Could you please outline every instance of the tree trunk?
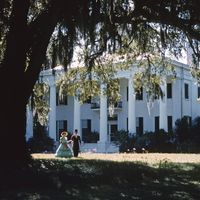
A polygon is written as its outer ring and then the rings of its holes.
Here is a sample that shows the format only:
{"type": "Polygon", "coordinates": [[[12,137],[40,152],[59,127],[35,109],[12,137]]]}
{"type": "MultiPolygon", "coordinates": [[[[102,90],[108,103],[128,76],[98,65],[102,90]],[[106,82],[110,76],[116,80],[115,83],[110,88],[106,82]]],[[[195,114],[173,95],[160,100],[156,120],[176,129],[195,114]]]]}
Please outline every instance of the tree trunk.
{"type": "Polygon", "coordinates": [[[0,167],[0,189],[3,187],[7,188],[12,187],[16,188],[17,186],[22,184],[26,184],[29,179],[29,173],[28,166],[32,161],[31,157],[26,147],[26,140],[25,136],[26,126],[26,97],[23,91],[23,85],[24,83],[22,79],[14,74],[2,73],[1,70],[0,77],[0,89],[1,93],[0,102],[0,136],[1,140],[0,149],[0,158],[1,162],[0,167]],[[8,76],[7,80],[3,79],[8,76]]]}
{"type": "Polygon", "coordinates": [[[0,132],[1,136],[0,154],[1,160],[1,165],[3,164],[6,168],[20,167],[26,164],[30,157],[28,154],[26,147],[25,131],[26,129],[26,106],[25,97],[21,89],[22,85],[14,80],[11,81],[12,86],[8,89],[1,85],[2,96],[0,100],[1,120],[0,132]]]}
{"type": "MultiPolygon", "coordinates": [[[[39,73],[46,54],[47,47],[51,36],[57,23],[60,9],[54,9],[54,5],[37,20],[37,29],[33,32],[28,32],[29,28],[26,24],[28,7],[27,0],[22,0],[25,2],[18,1],[14,1],[13,10],[11,16],[11,24],[7,39],[7,44],[3,63],[0,67],[0,90],[1,94],[0,101],[0,139],[1,137],[0,151],[1,167],[4,169],[20,169],[28,165],[31,157],[26,147],[26,140],[25,136],[26,130],[26,106],[33,89],[34,85],[38,78],[39,73]],[[26,54],[31,48],[31,52],[29,66],[26,66],[26,54]],[[36,36],[33,40],[33,35],[36,36]]],[[[5,172],[0,170],[0,175],[5,172]]]]}
{"type": "Polygon", "coordinates": [[[1,143],[0,145],[1,163],[1,167],[4,167],[5,169],[21,167],[28,159],[25,140],[25,124],[26,114],[25,110],[26,106],[25,94],[23,90],[24,82],[24,73],[26,62],[26,48],[27,38],[26,34],[27,30],[27,15],[29,7],[29,1],[25,0],[21,1],[13,1],[13,6],[11,15],[10,20],[10,28],[6,40],[6,48],[5,52],[4,59],[0,68],[0,90],[1,94],[0,103],[0,123],[1,121],[0,132],[1,143]]]}

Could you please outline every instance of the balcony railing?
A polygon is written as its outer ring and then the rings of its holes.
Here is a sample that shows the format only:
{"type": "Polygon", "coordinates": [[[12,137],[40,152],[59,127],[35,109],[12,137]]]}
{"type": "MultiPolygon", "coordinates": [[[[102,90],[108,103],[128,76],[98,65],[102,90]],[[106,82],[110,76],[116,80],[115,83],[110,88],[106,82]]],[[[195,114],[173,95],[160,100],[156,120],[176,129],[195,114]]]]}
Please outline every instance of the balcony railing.
{"type": "Polygon", "coordinates": [[[118,101],[120,102],[115,103],[114,108],[122,108],[122,101],[118,101]]]}
{"type": "MultiPolygon", "coordinates": [[[[91,103],[91,109],[100,109],[100,103],[98,102],[95,102],[91,103]]],[[[120,102],[116,102],[114,105],[114,107],[115,109],[122,108],[122,101],[118,101],[120,102]]]]}

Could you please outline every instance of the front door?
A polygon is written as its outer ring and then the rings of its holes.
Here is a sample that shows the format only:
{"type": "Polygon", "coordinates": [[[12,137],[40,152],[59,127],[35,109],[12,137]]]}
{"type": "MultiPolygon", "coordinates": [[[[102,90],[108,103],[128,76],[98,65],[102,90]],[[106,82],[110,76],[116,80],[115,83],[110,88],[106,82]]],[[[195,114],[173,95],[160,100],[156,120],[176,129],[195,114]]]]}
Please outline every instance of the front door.
{"type": "Polygon", "coordinates": [[[109,141],[114,141],[115,140],[115,136],[118,129],[117,122],[109,122],[109,127],[108,125],[109,130],[108,128],[109,132],[108,130],[109,134],[109,139],[108,137],[109,141]]]}

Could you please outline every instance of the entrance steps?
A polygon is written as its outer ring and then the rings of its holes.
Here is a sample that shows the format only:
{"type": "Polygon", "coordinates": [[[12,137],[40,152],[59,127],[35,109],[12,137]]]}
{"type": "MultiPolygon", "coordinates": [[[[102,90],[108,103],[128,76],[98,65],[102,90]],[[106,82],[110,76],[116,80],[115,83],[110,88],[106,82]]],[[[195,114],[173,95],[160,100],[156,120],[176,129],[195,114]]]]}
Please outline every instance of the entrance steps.
{"type": "Polygon", "coordinates": [[[118,153],[119,151],[119,147],[115,144],[111,142],[108,143],[107,142],[105,146],[107,147],[103,150],[102,151],[100,147],[99,149],[99,143],[82,143],[81,146],[81,152],[99,153],[118,153]]]}

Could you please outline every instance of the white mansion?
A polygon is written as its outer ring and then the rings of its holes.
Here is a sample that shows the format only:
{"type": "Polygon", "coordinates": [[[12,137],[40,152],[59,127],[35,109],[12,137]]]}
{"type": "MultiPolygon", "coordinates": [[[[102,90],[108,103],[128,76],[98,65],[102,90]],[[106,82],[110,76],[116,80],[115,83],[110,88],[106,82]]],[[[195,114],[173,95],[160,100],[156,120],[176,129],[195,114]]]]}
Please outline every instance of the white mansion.
{"type": "MultiPolygon", "coordinates": [[[[192,76],[188,65],[175,61],[174,62],[176,74],[176,79],[172,82],[170,77],[165,78],[166,82],[161,86],[164,93],[164,98],[155,100],[150,112],[150,114],[147,105],[146,94],[144,90],[141,95],[134,95],[132,83],[133,70],[122,71],[118,72],[117,76],[120,80],[120,89],[121,99],[119,103],[114,106],[114,114],[111,118],[108,111],[107,96],[100,96],[98,101],[93,99],[81,105],[74,96],[67,96],[61,101],[59,101],[56,86],[57,73],[62,71],[62,69],[57,69],[54,75],[51,70],[48,70],[41,72],[44,81],[48,83],[50,88],[50,107],[48,131],[50,137],[57,141],[59,138],[59,134],[62,130],[66,130],[72,133],[74,129],[78,129],[80,135],[83,140],[85,132],[99,132],[99,141],[96,143],[85,143],[82,148],[94,148],[99,152],[112,152],[117,150],[112,144],[112,136],[116,130],[124,130],[130,133],[143,133],[147,131],[154,131],[160,129],[167,131],[171,130],[174,126],[176,120],[186,116],[191,120],[200,115],[200,102],[198,101],[200,98],[200,87],[192,76]]],[[[27,139],[33,135],[33,118],[32,111],[27,106],[27,139]]]]}

